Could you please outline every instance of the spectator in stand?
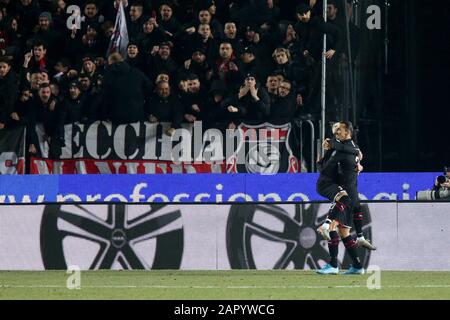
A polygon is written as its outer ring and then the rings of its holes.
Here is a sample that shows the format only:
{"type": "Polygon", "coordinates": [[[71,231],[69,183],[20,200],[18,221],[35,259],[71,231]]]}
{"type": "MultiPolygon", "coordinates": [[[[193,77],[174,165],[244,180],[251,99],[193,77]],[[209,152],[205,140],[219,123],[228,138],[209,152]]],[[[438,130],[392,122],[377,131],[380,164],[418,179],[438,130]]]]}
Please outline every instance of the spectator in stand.
{"type": "Polygon", "coordinates": [[[217,13],[217,6],[221,4],[222,2],[222,6],[224,5],[223,2],[223,0],[196,0],[193,2],[197,3],[197,7],[199,8],[208,10],[211,14],[213,16],[215,16],[217,13]]]}
{"type": "Polygon", "coordinates": [[[90,93],[92,89],[93,81],[89,76],[85,74],[81,74],[78,78],[78,82],[80,83],[80,88],[83,93],[88,94],[90,93]]]}
{"type": "Polygon", "coordinates": [[[279,41],[278,46],[284,48],[288,49],[290,53],[293,60],[298,60],[303,59],[304,61],[303,55],[300,54],[301,50],[300,46],[300,42],[298,41],[297,34],[294,27],[293,23],[289,21],[283,20],[278,23],[279,35],[279,41]]]}
{"type": "Polygon", "coordinates": [[[87,118],[86,113],[86,96],[82,95],[80,83],[76,82],[71,82],[69,85],[69,94],[63,101],[61,105],[61,117],[64,124],[69,124],[82,121],[86,121],[87,118]]]}
{"type": "Polygon", "coordinates": [[[248,74],[245,79],[243,84],[240,88],[238,93],[230,97],[225,103],[226,108],[228,112],[228,118],[232,120],[231,129],[237,124],[236,121],[248,120],[249,121],[266,121],[270,113],[270,99],[266,90],[258,84],[255,74],[248,74]]]}
{"type": "Polygon", "coordinates": [[[150,123],[166,122],[170,122],[170,126],[165,132],[167,135],[172,136],[177,128],[180,128],[183,117],[183,108],[176,94],[173,93],[168,82],[161,81],[157,83],[155,95],[150,99],[148,104],[146,104],[146,118],[150,123]]]}
{"type": "Polygon", "coordinates": [[[39,143],[35,128],[37,124],[42,124],[44,129],[45,134],[44,138],[50,145],[50,149],[51,157],[58,156],[58,147],[63,146],[63,123],[60,111],[61,106],[58,103],[56,98],[51,93],[51,89],[49,83],[42,83],[38,91],[38,95],[34,99],[30,100],[30,104],[27,108],[28,111],[26,116],[27,130],[30,140],[29,152],[35,154],[37,151],[36,147],[39,143]]]}
{"type": "MultiPolygon", "coordinates": [[[[348,39],[344,8],[338,6],[336,1],[329,0],[327,7],[327,22],[335,27],[338,31],[341,39],[336,49],[335,57],[329,60],[327,70],[327,88],[329,88],[328,95],[330,98],[328,104],[333,108],[334,106],[339,116],[338,118],[344,118],[343,98],[344,86],[345,80],[343,76],[348,75],[349,61],[348,39]]],[[[348,25],[350,37],[352,62],[354,62],[358,54],[359,42],[357,37],[358,29],[350,20],[348,25]]]]}
{"type": "Polygon", "coordinates": [[[306,89],[304,85],[307,78],[306,71],[301,64],[296,61],[292,61],[291,55],[289,50],[285,48],[278,48],[273,52],[273,57],[276,63],[275,67],[273,71],[274,74],[282,75],[283,79],[289,80],[295,88],[297,96],[297,102],[298,106],[303,105],[303,97],[305,93],[306,89]]]}
{"type": "Polygon", "coordinates": [[[11,114],[11,118],[13,121],[12,123],[16,125],[27,125],[27,117],[26,117],[30,112],[29,110],[30,106],[30,102],[33,98],[33,94],[30,86],[27,87],[22,87],[20,90],[19,97],[16,103],[14,108],[14,112],[11,114]]]}
{"type": "Polygon", "coordinates": [[[104,37],[100,30],[101,30],[100,25],[96,24],[91,24],[86,26],[86,31],[81,30],[81,32],[77,31],[76,26],[72,30],[70,36],[67,42],[66,51],[66,56],[71,57],[72,64],[76,64],[82,57],[87,55],[91,55],[95,57],[101,56],[105,56],[108,46],[109,40],[104,37]]]}
{"type": "Polygon", "coordinates": [[[14,63],[20,55],[21,53],[23,38],[21,32],[19,28],[18,20],[13,17],[4,17],[0,24],[0,56],[9,56],[13,59],[12,63],[14,63]]]}
{"type": "Polygon", "coordinates": [[[131,5],[129,12],[129,19],[127,19],[127,23],[128,35],[130,40],[137,40],[142,32],[144,23],[149,19],[148,17],[144,16],[143,12],[144,8],[143,9],[143,4],[139,2],[135,2],[135,3],[131,5]]]}
{"type": "Polygon", "coordinates": [[[171,56],[172,50],[172,43],[168,42],[164,42],[159,45],[157,52],[153,53],[150,60],[149,65],[149,71],[145,74],[149,74],[151,79],[154,80],[159,73],[164,72],[168,72],[172,77],[176,73],[177,69],[177,64],[171,56]]]}
{"type": "Polygon", "coordinates": [[[66,23],[68,19],[70,16],[67,12],[68,7],[67,2],[68,1],[62,0],[56,0],[58,1],[54,1],[53,8],[46,10],[53,13],[52,17],[53,23],[53,24],[56,29],[61,31],[66,29],[66,23]]]}
{"type": "Polygon", "coordinates": [[[25,75],[38,72],[44,72],[42,71],[48,72],[53,69],[53,64],[48,58],[46,45],[41,41],[39,40],[34,43],[32,52],[26,54],[24,59],[23,70],[25,73],[25,75]]]}
{"type": "Polygon", "coordinates": [[[251,46],[255,48],[255,52],[259,51],[258,50],[257,47],[260,42],[261,38],[260,39],[259,29],[257,25],[250,23],[245,25],[242,29],[241,34],[242,32],[242,39],[241,44],[242,42],[243,47],[249,47],[251,46]]]}
{"type": "Polygon", "coordinates": [[[207,95],[207,91],[205,91],[202,85],[198,76],[194,74],[188,75],[188,92],[181,95],[182,99],[182,103],[185,109],[184,117],[185,121],[191,123],[205,119],[205,107],[207,95]]]}
{"type": "Polygon", "coordinates": [[[271,105],[271,106],[274,104],[278,97],[279,90],[278,90],[280,83],[280,81],[277,76],[273,75],[271,75],[267,77],[266,85],[266,89],[267,89],[271,105]]]}
{"type": "Polygon", "coordinates": [[[137,122],[145,120],[144,105],[150,94],[152,87],[151,83],[141,71],[135,68],[130,67],[119,53],[113,53],[108,58],[108,67],[105,74],[102,93],[103,93],[102,102],[104,107],[106,118],[110,120],[114,123],[120,124],[137,122]]]}
{"type": "Polygon", "coordinates": [[[184,63],[184,71],[195,74],[199,77],[200,81],[201,82],[206,84],[210,81],[213,74],[213,71],[210,65],[207,61],[205,52],[203,48],[198,48],[193,51],[191,58],[184,63]]]}
{"type": "MultiPolygon", "coordinates": [[[[101,33],[103,38],[108,40],[109,42],[114,32],[114,23],[111,21],[108,20],[101,24],[101,33]]],[[[108,41],[108,45],[109,47],[109,43],[108,41]]]]}
{"type": "Polygon", "coordinates": [[[274,51],[272,56],[275,62],[275,66],[273,72],[273,73],[282,74],[284,78],[290,80],[296,84],[302,82],[303,70],[300,65],[293,61],[292,60],[290,52],[288,49],[280,47],[274,51]]]}
{"type": "Polygon", "coordinates": [[[144,72],[147,68],[145,60],[142,55],[140,50],[139,43],[136,41],[130,41],[127,46],[127,53],[126,62],[131,66],[137,68],[142,71],[144,72]]]}
{"type": "Polygon", "coordinates": [[[206,105],[205,116],[206,126],[207,126],[214,122],[218,122],[218,123],[222,122],[226,119],[226,115],[227,111],[223,104],[227,97],[227,93],[225,84],[220,80],[215,80],[211,85],[210,91],[206,101],[206,105]]]}
{"type": "Polygon", "coordinates": [[[17,78],[14,72],[11,68],[9,59],[0,56],[0,129],[4,129],[11,121],[11,114],[13,113],[17,96],[18,87],[17,84],[17,78]]]}
{"type": "Polygon", "coordinates": [[[80,75],[86,76],[95,81],[98,75],[96,71],[97,67],[92,56],[88,55],[86,55],[82,60],[82,66],[81,70],[80,75]]]}
{"type": "Polygon", "coordinates": [[[145,56],[153,52],[157,52],[159,48],[159,44],[165,41],[166,39],[164,32],[157,23],[155,18],[151,18],[145,22],[143,26],[143,30],[138,37],[138,41],[141,48],[143,48],[145,56]]]}
{"type": "Polygon", "coordinates": [[[52,96],[54,96],[57,100],[57,102],[61,102],[64,98],[64,97],[61,93],[61,92],[60,88],[58,84],[54,82],[49,82],[50,87],[52,96]]]}
{"type": "Polygon", "coordinates": [[[19,21],[21,21],[22,35],[27,39],[29,39],[32,33],[38,22],[39,14],[40,16],[40,11],[39,4],[37,0],[21,0],[17,2],[15,10],[15,14],[19,21]]]}
{"type": "Polygon", "coordinates": [[[96,83],[92,90],[91,90],[89,94],[85,94],[83,98],[85,99],[84,104],[84,110],[83,115],[84,115],[83,119],[87,122],[92,122],[98,120],[106,120],[105,112],[102,109],[102,99],[103,79],[103,75],[99,75],[96,79],[96,83]]]}
{"type": "Polygon", "coordinates": [[[242,51],[242,45],[241,40],[237,35],[238,31],[236,26],[236,22],[229,21],[225,23],[224,28],[224,35],[223,39],[227,41],[231,44],[235,51],[236,55],[240,55],[242,51]]]}
{"type": "Polygon", "coordinates": [[[219,48],[219,57],[216,62],[214,70],[213,78],[218,80],[222,80],[225,84],[229,92],[234,92],[237,88],[236,84],[239,80],[240,76],[238,67],[237,65],[238,63],[234,54],[232,46],[230,42],[223,40],[219,48]]]}
{"type": "MultiPolygon", "coordinates": [[[[298,21],[295,27],[297,35],[300,40],[300,45],[303,49],[303,55],[311,67],[308,83],[306,97],[309,107],[308,111],[318,118],[320,115],[320,92],[321,70],[321,64],[323,45],[323,35],[327,34],[327,42],[326,59],[331,60],[335,57],[336,50],[339,46],[340,37],[338,29],[332,24],[325,22],[321,16],[317,15],[313,16],[312,11],[310,6],[306,4],[300,4],[296,10],[296,16],[298,21]]],[[[326,108],[333,113],[328,115],[335,119],[334,108],[326,108]]],[[[333,104],[327,104],[331,106],[333,104]]]]}
{"type": "Polygon", "coordinates": [[[104,74],[106,65],[106,60],[105,58],[101,56],[97,56],[96,58],[95,56],[95,62],[94,60],[96,67],[96,71],[98,75],[100,75],[104,74]]]}
{"type": "Polygon", "coordinates": [[[288,80],[284,80],[279,84],[278,91],[278,97],[275,101],[275,103],[271,105],[270,114],[270,120],[276,122],[289,122],[295,117],[297,107],[296,102],[296,96],[292,89],[292,83],[288,80]]]}
{"type": "Polygon", "coordinates": [[[352,58],[354,59],[358,56],[359,50],[359,41],[358,37],[359,29],[354,23],[352,19],[352,9],[348,7],[350,1],[346,1],[346,9],[341,6],[338,6],[338,2],[334,0],[329,0],[327,6],[327,22],[332,25],[336,27],[339,31],[340,39],[339,44],[336,49],[336,54],[341,62],[347,62],[348,58],[347,37],[347,31],[345,17],[346,19],[344,10],[349,10],[348,11],[348,18],[350,19],[349,28],[351,43],[351,48],[352,58]]]}
{"type": "Polygon", "coordinates": [[[28,82],[25,78],[25,81],[21,82],[21,86],[26,86],[29,84],[30,86],[31,92],[32,90],[33,95],[37,93],[41,84],[44,82],[44,78],[42,74],[43,73],[34,73],[30,75],[30,81],[28,82]]]}
{"type": "MultiPolygon", "coordinates": [[[[86,29],[88,25],[92,25],[93,24],[98,25],[102,24],[105,20],[105,18],[103,15],[99,14],[99,9],[96,0],[89,0],[84,2],[84,7],[83,11],[84,15],[82,17],[81,22],[82,20],[81,26],[84,31],[86,29]]],[[[65,25],[64,23],[64,27],[66,27],[65,25]]]]}
{"type": "Polygon", "coordinates": [[[159,11],[159,16],[157,22],[163,31],[166,37],[171,40],[182,30],[181,25],[173,14],[173,9],[169,3],[165,3],[160,6],[159,11]]]}

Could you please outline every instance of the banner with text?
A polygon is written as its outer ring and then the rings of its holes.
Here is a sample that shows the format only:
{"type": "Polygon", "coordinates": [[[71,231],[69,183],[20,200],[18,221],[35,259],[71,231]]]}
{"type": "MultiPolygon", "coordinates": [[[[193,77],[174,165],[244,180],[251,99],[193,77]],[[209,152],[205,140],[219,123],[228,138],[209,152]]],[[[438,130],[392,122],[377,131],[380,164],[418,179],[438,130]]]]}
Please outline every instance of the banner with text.
{"type": "MultiPolygon", "coordinates": [[[[0,203],[54,203],[77,202],[170,203],[224,203],[247,202],[276,203],[282,202],[293,203],[304,201],[314,201],[327,200],[316,193],[316,184],[319,174],[305,174],[281,174],[271,175],[249,174],[203,174],[181,175],[137,174],[121,175],[5,175],[0,180],[0,203]]],[[[364,173],[359,176],[358,185],[361,200],[415,200],[417,191],[430,189],[438,173],[364,173]]]]}
{"type": "Polygon", "coordinates": [[[39,153],[31,158],[31,174],[146,174],[195,173],[250,173],[269,174],[306,172],[306,167],[301,162],[299,125],[295,122],[279,125],[266,123],[258,124],[240,124],[236,130],[204,128],[201,122],[185,124],[171,136],[166,134],[169,124],[165,123],[155,124],[147,122],[119,125],[99,121],[91,124],[71,124],[65,126],[64,144],[49,143],[41,126],[36,128],[39,141],[39,153]]]}

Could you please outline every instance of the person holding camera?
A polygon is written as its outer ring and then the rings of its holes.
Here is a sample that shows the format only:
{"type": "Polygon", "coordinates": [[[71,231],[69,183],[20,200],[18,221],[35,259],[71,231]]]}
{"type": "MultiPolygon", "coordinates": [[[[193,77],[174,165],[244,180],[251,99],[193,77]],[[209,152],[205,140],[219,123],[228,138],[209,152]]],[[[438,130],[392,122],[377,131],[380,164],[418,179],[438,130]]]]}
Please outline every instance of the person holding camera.
{"type": "Polygon", "coordinates": [[[427,201],[434,200],[450,200],[450,165],[444,168],[443,175],[437,177],[433,186],[432,190],[421,191],[417,192],[416,196],[417,200],[427,201]]]}

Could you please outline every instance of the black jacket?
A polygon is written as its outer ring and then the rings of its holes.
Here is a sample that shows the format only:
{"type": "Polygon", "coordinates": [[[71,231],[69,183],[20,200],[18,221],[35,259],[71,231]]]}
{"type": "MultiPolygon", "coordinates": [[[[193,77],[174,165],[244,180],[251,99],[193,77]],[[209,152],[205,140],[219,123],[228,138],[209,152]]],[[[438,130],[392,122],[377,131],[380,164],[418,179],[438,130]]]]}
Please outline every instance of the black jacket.
{"type": "Polygon", "coordinates": [[[177,70],[177,65],[175,61],[171,58],[170,57],[166,60],[161,59],[160,55],[156,54],[158,55],[153,56],[148,63],[148,71],[145,73],[148,74],[152,80],[156,79],[157,75],[163,72],[167,72],[172,77],[174,76],[177,70]]]}
{"type": "Polygon", "coordinates": [[[19,25],[23,33],[23,36],[28,37],[31,33],[33,29],[37,24],[40,11],[41,13],[38,1],[32,1],[29,5],[25,6],[19,1],[17,2],[15,13],[18,17],[20,22],[19,25]]]}
{"type": "Polygon", "coordinates": [[[247,75],[247,74],[251,73],[255,75],[257,80],[262,83],[265,83],[268,75],[269,73],[267,66],[265,66],[258,61],[258,59],[256,59],[249,63],[245,63],[241,61],[240,62],[239,66],[239,70],[241,78],[241,81],[244,81],[247,75]]]}
{"type": "MultiPolygon", "coordinates": [[[[47,48],[47,54],[52,60],[56,59],[60,51],[60,46],[61,44],[65,39],[63,34],[57,30],[55,30],[52,25],[49,30],[43,31],[45,30],[39,30],[39,31],[35,33],[34,38],[36,40],[40,40],[46,44],[47,48]]],[[[50,70],[48,71],[52,71],[54,70],[50,70]]]]}
{"type": "Polygon", "coordinates": [[[159,122],[168,122],[172,123],[172,128],[179,128],[181,124],[183,117],[183,108],[179,99],[176,95],[172,94],[166,98],[159,97],[158,95],[154,95],[149,101],[146,105],[146,119],[151,115],[157,118],[159,122]]]}
{"type": "Polygon", "coordinates": [[[144,113],[144,103],[151,93],[152,88],[152,84],[142,72],[135,68],[130,67],[126,62],[120,62],[109,66],[106,70],[103,83],[103,97],[102,102],[104,107],[106,118],[116,123],[131,123],[145,120],[144,113]]]}
{"type": "Polygon", "coordinates": [[[194,51],[198,49],[202,49],[205,53],[209,64],[212,64],[217,57],[219,50],[219,45],[215,39],[208,39],[205,43],[203,38],[200,34],[196,33],[192,35],[186,35],[181,39],[182,45],[186,52],[182,52],[183,56],[183,60],[190,59],[194,51]]]}
{"type": "Polygon", "coordinates": [[[301,87],[301,86],[305,80],[306,73],[304,68],[303,68],[301,63],[297,62],[291,62],[283,65],[279,64],[276,64],[274,69],[272,73],[275,74],[281,74],[287,79],[291,81],[296,88],[301,87]]]}
{"type": "MultiPolygon", "coordinates": [[[[182,31],[181,25],[173,15],[172,18],[167,21],[163,21],[163,20],[159,18],[158,21],[158,23],[160,27],[162,30],[170,32],[173,36],[175,36],[180,32],[182,31]]],[[[170,39],[171,37],[167,35],[170,39]]]]}
{"type": "Polygon", "coordinates": [[[147,62],[146,60],[141,53],[139,53],[136,58],[131,58],[127,56],[125,61],[132,67],[136,68],[142,71],[142,72],[146,72],[148,68],[147,66],[147,62]]]}
{"type": "Polygon", "coordinates": [[[194,116],[199,120],[203,120],[207,114],[203,111],[206,111],[206,106],[207,94],[203,88],[201,88],[199,92],[195,93],[191,93],[191,92],[181,94],[181,98],[184,109],[184,114],[189,114],[194,116]],[[192,109],[192,105],[196,105],[200,108],[200,112],[196,112],[192,109]]]}
{"type": "Polygon", "coordinates": [[[201,64],[200,64],[193,60],[192,59],[190,65],[188,69],[186,69],[183,67],[180,71],[180,73],[186,73],[187,70],[190,73],[196,74],[199,78],[201,83],[203,84],[207,84],[209,80],[207,76],[208,72],[210,72],[212,69],[211,65],[206,61],[205,61],[201,64]]]}
{"type": "Polygon", "coordinates": [[[237,94],[230,100],[226,101],[225,105],[226,109],[229,105],[234,105],[240,111],[234,116],[239,116],[239,118],[243,120],[256,121],[266,121],[270,114],[270,99],[268,94],[265,88],[259,86],[258,93],[259,101],[255,101],[255,100],[248,91],[247,95],[239,99],[237,94]]]}
{"type": "Polygon", "coordinates": [[[61,105],[54,96],[51,96],[47,103],[43,103],[37,95],[36,97],[29,101],[22,121],[27,124],[27,135],[33,145],[39,145],[39,140],[35,129],[37,124],[42,124],[46,135],[55,141],[59,141],[63,140],[64,132],[64,123],[61,110],[61,105]],[[53,111],[50,107],[53,101],[55,105],[53,111]]]}
{"type": "Polygon", "coordinates": [[[81,95],[77,99],[73,99],[70,97],[66,97],[63,102],[61,106],[61,117],[64,124],[69,124],[82,121],[86,119],[86,99],[81,95]]]}
{"type": "Polygon", "coordinates": [[[140,46],[144,51],[144,55],[149,55],[152,50],[154,46],[157,46],[166,39],[166,37],[163,32],[160,28],[154,28],[154,30],[150,33],[143,33],[139,34],[137,41],[139,42],[140,46]]]}
{"type": "Polygon", "coordinates": [[[55,71],[54,68],[54,63],[47,55],[40,61],[36,61],[33,56],[28,65],[28,68],[23,68],[26,74],[27,73],[29,72],[31,74],[40,72],[45,71],[48,73],[49,77],[52,77],[55,71]]]}
{"type": "Polygon", "coordinates": [[[149,18],[143,15],[138,19],[139,20],[132,22],[131,18],[127,19],[127,27],[128,35],[130,40],[137,40],[142,32],[143,32],[143,26],[144,24],[149,18]]]}
{"type": "Polygon", "coordinates": [[[295,29],[300,40],[301,41],[303,50],[308,50],[311,56],[315,59],[320,61],[322,56],[323,44],[323,35],[327,33],[327,50],[333,49],[336,50],[339,48],[339,44],[340,38],[339,29],[332,24],[324,22],[323,18],[314,15],[308,23],[297,22],[295,29]]]}
{"type": "Polygon", "coordinates": [[[288,96],[284,97],[277,96],[270,108],[270,120],[280,122],[278,121],[289,122],[294,118],[296,111],[296,97],[292,92],[288,96]]]}

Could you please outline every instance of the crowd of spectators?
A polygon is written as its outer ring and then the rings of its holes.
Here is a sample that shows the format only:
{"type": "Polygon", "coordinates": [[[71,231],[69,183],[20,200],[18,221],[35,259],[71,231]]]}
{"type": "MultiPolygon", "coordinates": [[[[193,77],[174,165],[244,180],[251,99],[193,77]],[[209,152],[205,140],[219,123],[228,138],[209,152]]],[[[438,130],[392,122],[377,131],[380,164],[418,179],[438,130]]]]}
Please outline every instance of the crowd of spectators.
{"type": "MultiPolygon", "coordinates": [[[[333,0],[329,0],[328,12],[331,22],[325,23],[321,16],[321,1],[311,0],[172,0],[122,1],[126,11],[129,40],[125,56],[115,53],[107,56],[110,39],[113,33],[119,0],[0,0],[0,129],[17,125],[33,126],[37,123],[42,123],[49,138],[61,139],[64,124],[76,122],[103,120],[115,123],[129,123],[138,121],[167,122],[173,124],[166,133],[170,134],[184,122],[202,121],[209,127],[221,122],[228,128],[234,128],[242,121],[289,121],[295,117],[313,117],[319,114],[320,66],[324,32],[328,35],[326,58],[332,61],[345,58],[345,31],[340,23],[335,23],[340,8],[333,0]],[[71,14],[67,9],[72,5],[80,6],[82,16],[80,29],[67,27],[71,14]]],[[[30,152],[35,152],[36,137],[31,136],[30,152]]]]}

